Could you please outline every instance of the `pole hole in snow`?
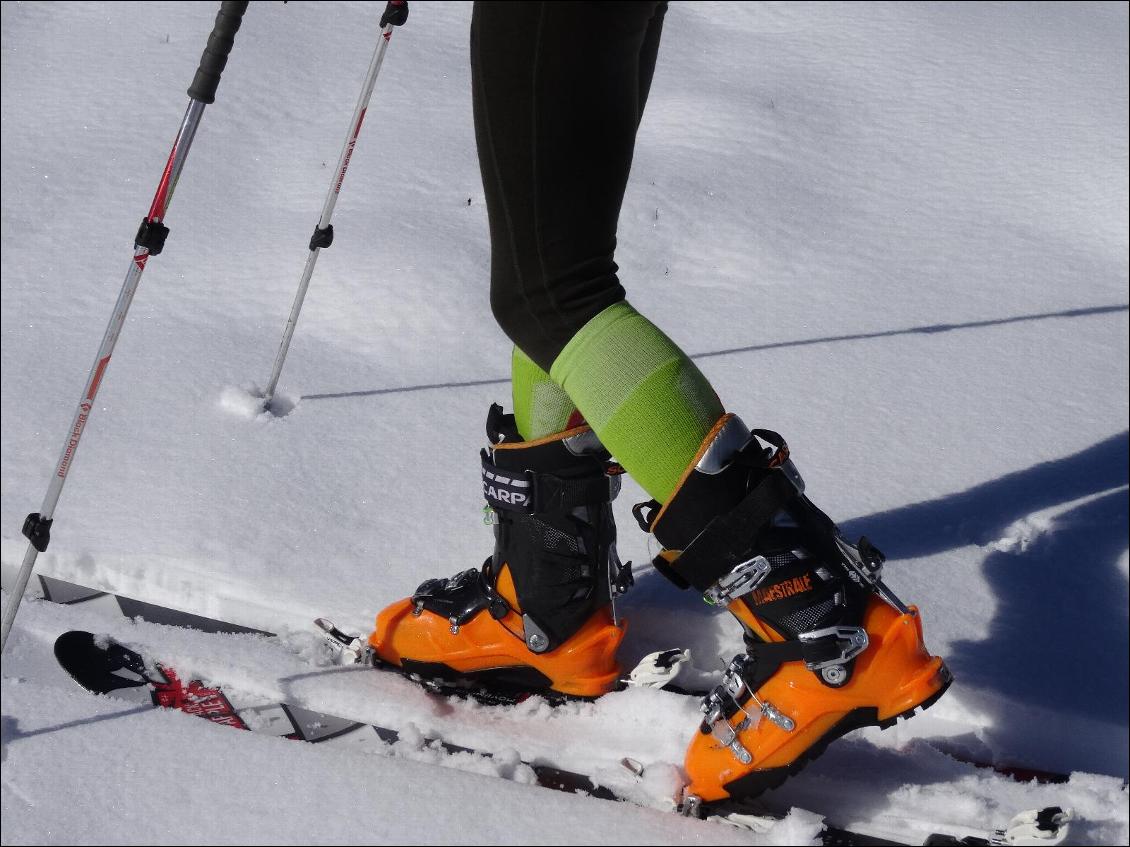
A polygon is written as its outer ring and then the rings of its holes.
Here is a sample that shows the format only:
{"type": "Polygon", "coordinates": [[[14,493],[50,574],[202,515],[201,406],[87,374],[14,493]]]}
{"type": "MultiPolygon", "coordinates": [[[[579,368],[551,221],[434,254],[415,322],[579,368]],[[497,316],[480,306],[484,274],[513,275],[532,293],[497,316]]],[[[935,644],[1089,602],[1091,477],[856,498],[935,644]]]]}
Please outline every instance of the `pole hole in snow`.
{"type": "Polygon", "coordinates": [[[231,386],[225,387],[221,394],[219,404],[222,409],[234,415],[250,420],[261,418],[282,418],[290,414],[298,406],[299,398],[280,392],[276,392],[268,408],[264,404],[264,391],[258,386],[253,384],[242,388],[231,386]]]}

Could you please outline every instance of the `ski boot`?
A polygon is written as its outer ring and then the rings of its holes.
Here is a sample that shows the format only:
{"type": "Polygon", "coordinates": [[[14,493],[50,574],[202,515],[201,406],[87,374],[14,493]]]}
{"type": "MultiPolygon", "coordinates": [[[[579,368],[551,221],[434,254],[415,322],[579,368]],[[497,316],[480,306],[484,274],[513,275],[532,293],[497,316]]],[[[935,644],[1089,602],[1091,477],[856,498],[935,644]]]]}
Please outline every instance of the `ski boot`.
{"type": "Polygon", "coordinates": [[[495,530],[495,550],[482,567],[422,583],[412,596],[393,604],[379,614],[369,641],[375,660],[395,667],[439,689],[459,688],[518,696],[531,693],[587,698],[599,697],[616,685],[621,672],[614,655],[625,633],[624,623],[615,617],[614,598],[631,584],[630,565],[622,566],[617,558],[611,502],[620,490],[619,470],[587,425],[529,442],[521,441],[512,417],[493,404],[486,424],[490,447],[481,452],[486,513],[495,530]]]}
{"type": "Polygon", "coordinates": [[[665,547],[654,563],[658,570],[681,587],[700,591],[709,604],[727,608],[743,626],[746,650],[731,661],[721,683],[703,700],[704,719],[685,756],[687,806],[752,796],[779,784],[846,732],[867,725],[889,726],[938,700],[953,679],[942,661],[926,652],[918,609],[904,605],[881,581],[883,554],[864,537],[853,545],[844,540],[835,524],[804,495],[804,484],[780,435],[767,430],[749,431],[738,417],[726,415],[716,424],[665,508],[654,501],[636,506],[636,517],[665,547]]]}

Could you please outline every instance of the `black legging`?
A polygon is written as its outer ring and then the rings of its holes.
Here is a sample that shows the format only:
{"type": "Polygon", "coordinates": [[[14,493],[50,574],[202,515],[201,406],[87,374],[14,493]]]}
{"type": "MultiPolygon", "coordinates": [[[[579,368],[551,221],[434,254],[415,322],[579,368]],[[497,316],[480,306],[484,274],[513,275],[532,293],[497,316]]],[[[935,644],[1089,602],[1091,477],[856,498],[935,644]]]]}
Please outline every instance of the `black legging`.
{"type": "Polygon", "coordinates": [[[515,344],[546,371],[572,336],[600,311],[625,298],[613,257],[617,223],[632,159],[635,137],[652,79],[666,2],[480,2],[475,4],[470,34],[475,128],[491,235],[491,306],[498,323],[515,344]]]}

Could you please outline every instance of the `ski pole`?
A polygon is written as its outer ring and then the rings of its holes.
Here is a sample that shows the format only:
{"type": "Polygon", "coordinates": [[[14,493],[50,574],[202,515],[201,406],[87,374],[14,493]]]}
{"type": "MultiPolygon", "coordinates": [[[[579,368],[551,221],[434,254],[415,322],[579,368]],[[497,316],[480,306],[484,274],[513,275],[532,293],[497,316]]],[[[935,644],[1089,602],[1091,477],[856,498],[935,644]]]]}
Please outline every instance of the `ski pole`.
{"type": "Polygon", "coordinates": [[[308,246],[309,250],[298,288],[274,363],[272,372],[264,394],[262,408],[269,411],[316,263],[321,250],[330,246],[333,240],[332,216],[337,200],[386,51],[391,38],[393,27],[404,24],[408,16],[407,0],[389,0],[380,22],[381,32],[350,122],[349,128],[320,217],[308,246]]]}
{"type": "Polygon", "coordinates": [[[58,464],[39,511],[28,515],[21,531],[30,540],[12,594],[4,608],[0,638],[0,653],[3,650],[39,553],[47,550],[54,511],[86,425],[93,410],[95,397],[103,380],[119,335],[148,259],[161,253],[169,230],[163,223],[206,104],[213,104],[221,76],[248,3],[225,0],[221,6],[188,93],[190,100],[157,188],[152,204],[135,237],[133,255],[115,307],[99,348],[62,449],[58,464]]]}

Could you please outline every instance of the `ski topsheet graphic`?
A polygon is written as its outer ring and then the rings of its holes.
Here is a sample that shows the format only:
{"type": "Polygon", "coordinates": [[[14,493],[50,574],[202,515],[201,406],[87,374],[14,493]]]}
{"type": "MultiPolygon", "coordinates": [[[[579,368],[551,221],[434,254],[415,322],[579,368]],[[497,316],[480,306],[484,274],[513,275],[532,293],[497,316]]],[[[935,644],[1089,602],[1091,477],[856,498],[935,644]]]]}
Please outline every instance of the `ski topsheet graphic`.
{"type": "MultiPolygon", "coordinates": [[[[242,706],[225,688],[238,680],[206,681],[188,678],[174,669],[113,640],[77,630],[64,633],[56,641],[54,651],[59,664],[83,687],[91,692],[144,700],[154,707],[179,710],[228,727],[311,743],[348,744],[351,748],[368,747],[387,755],[402,736],[397,730],[328,715],[283,702],[242,706]]],[[[876,833],[853,831],[826,824],[822,833],[822,843],[839,845],[872,844],[1060,844],[1066,839],[1072,812],[1056,807],[1022,812],[1001,828],[962,828],[961,833],[942,829],[921,842],[895,840],[876,833]]],[[[602,799],[632,801],[631,797],[586,774],[526,761],[542,787],[573,793],[584,793],[602,799]]],[[[701,810],[706,819],[760,831],[767,830],[784,815],[759,806],[731,804],[701,810]]],[[[445,743],[441,738],[425,739],[425,744],[446,753],[494,758],[494,753],[445,743]]],[[[635,763],[625,762],[625,775],[635,763]]],[[[670,807],[677,809],[676,797],[670,807]]]]}

